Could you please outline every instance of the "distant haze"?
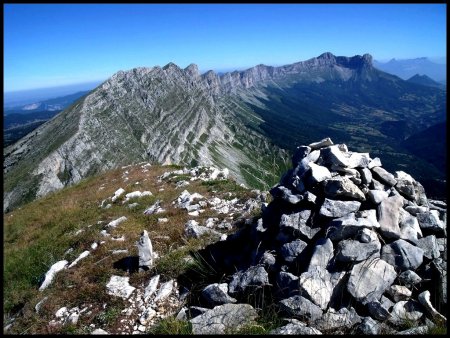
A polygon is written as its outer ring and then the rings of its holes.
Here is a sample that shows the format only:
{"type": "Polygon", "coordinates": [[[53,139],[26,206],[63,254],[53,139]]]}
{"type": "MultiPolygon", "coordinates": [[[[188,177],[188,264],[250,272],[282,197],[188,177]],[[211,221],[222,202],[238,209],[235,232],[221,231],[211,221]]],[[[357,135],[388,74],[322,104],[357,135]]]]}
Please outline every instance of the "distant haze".
{"type": "Polygon", "coordinates": [[[33,103],[40,100],[44,100],[74,93],[78,91],[88,90],[93,89],[104,81],[95,81],[93,82],[88,82],[69,85],[56,87],[52,87],[36,89],[8,92],[4,92],[4,107],[9,107],[28,104],[33,103]]]}

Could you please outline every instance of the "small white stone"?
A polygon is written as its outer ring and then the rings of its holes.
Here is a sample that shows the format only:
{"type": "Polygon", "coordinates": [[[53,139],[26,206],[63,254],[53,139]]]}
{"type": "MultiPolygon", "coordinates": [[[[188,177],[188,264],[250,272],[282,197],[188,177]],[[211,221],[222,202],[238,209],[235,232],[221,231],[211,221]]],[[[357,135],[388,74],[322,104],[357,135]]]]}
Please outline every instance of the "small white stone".
{"type": "Polygon", "coordinates": [[[64,307],[60,308],[60,309],[56,311],[55,315],[57,318],[61,318],[68,314],[68,310],[67,307],[64,307]]]}
{"type": "Polygon", "coordinates": [[[130,285],[129,284],[129,277],[124,277],[118,276],[112,275],[114,276],[111,276],[110,280],[106,286],[107,288],[107,292],[108,294],[120,297],[124,299],[128,299],[133,292],[134,292],[136,288],[130,285]]]}
{"type": "Polygon", "coordinates": [[[69,268],[73,267],[74,266],[82,259],[88,256],[91,253],[88,251],[84,251],[84,252],[80,254],[78,258],[73,261],[68,267],[69,268]]]}
{"type": "Polygon", "coordinates": [[[114,194],[114,195],[111,199],[113,202],[122,195],[125,191],[123,188],[119,188],[114,194]]]}
{"type": "Polygon", "coordinates": [[[119,218],[110,222],[106,225],[106,227],[110,227],[114,228],[118,226],[121,223],[127,220],[127,217],[123,216],[119,218]]]}
{"type": "Polygon", "coordinates": [[[57,272],[58,272],[62,270],[67,267],[68,261],[66,260],[62,260],[52,265],[45,275],[45,277],[44,281],[40,287],[39,290],[41,291],[48,287],[53,280],[57,272]]]}

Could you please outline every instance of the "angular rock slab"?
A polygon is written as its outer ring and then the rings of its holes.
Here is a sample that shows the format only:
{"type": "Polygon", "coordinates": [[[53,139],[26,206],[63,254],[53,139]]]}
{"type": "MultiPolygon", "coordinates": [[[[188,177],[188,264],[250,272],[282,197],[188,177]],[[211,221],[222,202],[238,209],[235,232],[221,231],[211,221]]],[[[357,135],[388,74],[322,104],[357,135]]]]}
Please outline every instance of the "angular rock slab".
{"type": "Polygon", "coordinates": [[[314,183],[318,183],[328,179],[331,179],[331,175],[330,171],[326,167],[318,165],[312,162],[309,163],[311,174],[311,179],[312,179],[314,183]]]}
{"type": "Polygon", "coordinates": [[[410,270],[414,270],[420,266],[423,262],[423,258],[424,250],[404,240],[400,239],[395,241],[390,244],[384,245],[381,251],[381,258],[385,261],[394,266],[402,271],[410,270]]]}
{"type": "Polygon", "coordinates": [[[372,170],[372,172],[376,174],[376,175],[382,183],[386,184],[391,187],[392,186],[396,185],[397,181],[392,174],[385,170],[384,168],[380,167],[373,167],[372,170]]]}
{"type": "Polygon", "coordinates": [[[308,271],[313,270],[317,266],[321,267],[326,269],[334,254],[334,250],[332,241],[328,238],[322,238],[317,241],[309,264],[308,271]]]}
{"type": "Polygon", "coordinates": [[[378,240],[367,243],[362,243],[356,240],[347,239],[339,242],[336,256],[336,260],[344,262],[358,262],[363,261],[367,259],[375,253],[379,253],[381,248],[381,244],[378,240]]]}
{"type": "Polygon", "coordinates": [[[430,212],[421,213],[417,213],[416,217],[422,230],[428,230],[439,234],[444,232],[445,228],[443,224],[436,213],[434,213],[430,211],[430,212]]]}
{"type": "Polygon", "coordinates": [[[398,278],[400,282],[408,287],[412,287],[412,286],[421,282],[423,280],[422,279],[418,274],[411,270],[406,270],[399,275],[398,278]]]}
{"type": "Polygon", "coordinates": [[[297,295],[281,300],[279,303],[279,308],[285,313],[292,317],[295,317],[307,321],[313,321],[317,319],[321,318],[323,313],[321,308],[309,300],[299,295],[297,295]]]}
{"type": "Polygon", "coordinates": [[[328,225],[327,233],[326,237],[329,238],[333,241],[338,241],[352,237],[358,235],[363,229],[368,228],[379,228],[379,224],[376,220],[376,216],[375,216],[376,211],[372,209],[373,210],[366,210],[363,212],[359,212],[357,213],[368,217],[357,217],[356,219],[355,213],[351,213],[343,217],[332,220],[328,225]]]}
{"type": "Polygon", "coordinates": [[[166,282],[161,284],[160,288],[156,294],[154,300],[153,300],[155,303],[159,301],[165,300],[172,292],[174,288],[174,280],[170,280],[166,282]]]}
{"type": "Polygon", "coordinates": [[[326,196],[333,198],[348,197],[360,201],[365,201],[365,196],[363,192],[347,177],[343,176],[338,176],[333,178],[327,179],[325,181],[324,192],[326,196]]]}
{"type": "Polygon", "coordinates": [[[150,279],[149,283],[147,285],[144,290],[144,300],[146,301],[156,292],[158,283],[159,283],[160,275],[158,274],[150,279]]]}
{"type": "Polygon", "coordinates": [[[226,304],[217,306],[190,320],[192,327],[192,334],[224,334],[228,331],[234,331],[254,321],[258,316],[256,311],[250,304],[226,304]]]}
{"type": "Polygon", "coordinates": [[[381,190],[369,190],[368,195],[369,200],[373,203],[375,204],[379,204],[388,197],[388,192],[381,190]]]}
{"type": "Polygon", "coordinates": [[[386,289],[390,287],[397,276],[397,274],[394,267],[382,259],[374,258],[370,258],[367,260],[359,263],[353,266],[347,285],[347,289],[349,292],[355,299],[363,304],[374,301],[378,301],[386,289]]]}
{"type": "Polygon", "coordinates": [[[440,253],[438,243],[436,237],[437,236],[432,235],[421,238],[417,241],[417,246],[424,250],[424,256],[429,259],[434,259],[439,257],[440,253]]]}
{"type": "Polygon", "coordinates": [[[376,335],[380,332],[381,324],[375,320],[370,317],[365,317],[362,321],[360,325],[358,327],[361,332],[366,335],[376,335]]]}
{"type": "Polygon", "coordinates": [[[410,175],[402,171],[396,171],[394,177],[397,180],[397,184],[395,185],[395,189],[403,196],[412,201],[416,200],[415,188],[415,184],[414,186],[415,181],[410,175]]]}
{"type": "Polygon", "coordinates": [[[389,294],[395,302],[398,302],[404,300],[408,300],[412,295],[412,291],[407,288],[406,286],[398,285],[391,285],[391,287],[387,289],[387,294],[389,294]]]}
{"type": "Polygon", "coordinates": [[[431,303],[430,298],[430,293],[428,290],[424,291],[418,295],[418,300],[423,307],[424,305],[424,307],[432,317],[435,322],[447,323],[445,322],[447,321],[446,317],[441,314],[435,309],[431,303]]]}
{"type": "Polygon", "coordinates": [[[367,308],[371,317],[372,317],[377,320],[384,321],[390,317],[390,314],[388,310],[378,301],[372,301],[367,303],[367,308]]]}
{"type": "Polygon", "coordinates": [[[335,218],[342,217],[347,215],[360,209],[361,203],[357,201],[347,201],[333,200],[326,198],[325,199],[320,209],[319,214],[323,216],[335,218]]]}
{"type": "Polygon", "coordinates": [[[424,314],[421,309],[421,305],[417,302],[412,300],[406,301],[400,301],[395,304],[391,312],[391,316],[389,320],[393,323],[399,325],[407,323],[412,321],[413,322],[418,321],[424,314]]]}
{"type": "Polygon", "coordinates": [[[314,142],[308,145],[308,147],[312,150],[320,149],[325,147],[333,145],[333,144],[332,140],[328,137],[329,138],[325,138],[317,142],[314,142]]]}
{"type": "Polygon", "coordinates": [[[283,271],[280,271],[277,276],[276,281],[277,290],[280,295],[285,295],[283,296],[288,297],[292,294],[290,293],[298,292],[299,289],[298,284],[299,277],[294,275],[291,273],[283,271]]]}
{"type": "Polygon", "coordinates": [[[220,305],[230,303],[235,303],[238,301],[228,295],[228,285],[225,283],[215,283],[207,286],[202,290],[201,294],[204,299],[213,305],[220,305]]]}
{"type": "Polygon", "coordinates": [[[377,207],[378,221],[380,225],[380,230],[384,237],[396,239],[400,237],[400,229],[399,225],[400,213],[400,209],[403,204],[403,198],[398,195],[394,195],[383,200],[377,207]]]}
{"type": "Polygon", "coordinates": [[[349,164],[349,160],[344,154],[339,147],[339,145],[332,145],[321,149],[321,156],[327,165],[331,166],[331,165],[343,167],[348,167],[349,164]]]}
{"type": "Polygon", "coordinates": [[[300,275],[299,283],[301,294],[305,296],[322,309],[326,309],[330,300],[332,295],[333,287],[331,283],[331,276],[329,272],[325,269],[321,267],[317,266],[309,271],[305,272],[300,275]]]}
{"type": "Polygon", "coordinates": [[[400,220],[399,224],[400,228],[400,239],[404,239],[417,244],[419,238],[423,237],[417,218],[410,214],[406,211],[400,208],[400,220]]]}
{"type": "Polygon", "coordinates": [[[308,220],[311,214],[311,210],[306,209],[292,214],[282,214],[280,222],[280,227],[283,231],[291,233],[295,235],[299,232],[306,236],[306,237],[310,239],[314,237],[320,230],[320,228],[313,228],[307,225],[308,220]]]}
{"type": "Polygon", "coordinates": [[[285,261],[288,262],[292,262],[297,259],[297,258],[307,246],[307,243],[299,239],[293,241],[292,242],[286,243],[281,247],[281,254],[285,261]]]}
{"type": "Polygon", "coordinates": [[[132,293],[133,293],[136,288],[130,285],[129,282],[129,277],[125,277],[113,275],[110,279],[106,286],[107,288],[107,292],[108,294],[120,297],[124,299],[128,299],[132,293]]]}
{"type": "Polygon", "coordinates": [[[249,288],[253,288],[263,286],[269,284],[268,274],[265,269],[261,266],[252,266],[244,272],[239,271],[232,275],[232,281],[229,283],[228,290],[231,295],[241,292],[245,292],[249,288]]]}
{"type": "Polygon", "coordinates": [[[353,307],[350,308],[350,310],[344,307],[337,311],[335,309],[331,308],[319,319],[315,321],[314,326],[315,327],[320,330],[334,330],[343,328],[348,329],[362,321],[361,317],[357,314],[353,307]]]}
{"type": "Polygon", "coordinates": [[[291,204],[296,204],[300,202],[304,199],[302,195],[296,194],[295,194],[288,188],[284,186],[280,185],[278,185],[270,190],[271,195],[275,198],[278,198],[283,200],[291,204]]]}

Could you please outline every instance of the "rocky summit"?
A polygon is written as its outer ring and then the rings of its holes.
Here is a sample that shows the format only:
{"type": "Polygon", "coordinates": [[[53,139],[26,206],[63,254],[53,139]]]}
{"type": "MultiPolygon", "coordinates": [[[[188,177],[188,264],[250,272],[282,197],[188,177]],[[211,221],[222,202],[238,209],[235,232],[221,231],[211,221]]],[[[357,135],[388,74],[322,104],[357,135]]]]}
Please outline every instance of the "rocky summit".
{"type": "Polygon", "coordinates": [[[271,332],[275,334],[285,333],[314,334],[329,333],[380,334],[395,333],[416,334],[425,332],[434,325],[446,325],[447,305],[447,256],[446,209],[442,202],[428,199],[421,184],[403,171],[389,172],[384,169],[380,158],[371,158],[369,154],[350,151],[345,144],[335,144],[328,138],[312,144],[298,147],[292,159],[292,167],[270,191],[273,199],[263,210],[263,215],[224,240],[202,250],[202,257],[213,266],[220,278],[203,288],[186,312],[195,330],[201,331],[211,321],[222,304],[235,304],[248,303],[263,313],[267,304],[274,304],[278,313],[288,322],[271,332]],[[203,308],[204,314],[199,318],[196,313],[199,306],[203,308]]]}

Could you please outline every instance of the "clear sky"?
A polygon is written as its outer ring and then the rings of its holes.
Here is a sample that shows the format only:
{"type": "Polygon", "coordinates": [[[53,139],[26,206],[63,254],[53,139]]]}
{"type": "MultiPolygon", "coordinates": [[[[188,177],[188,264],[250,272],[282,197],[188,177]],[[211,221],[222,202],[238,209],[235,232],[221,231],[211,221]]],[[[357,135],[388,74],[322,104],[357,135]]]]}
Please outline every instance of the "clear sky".
{"type": "Polygon", "coordinates": [[[218,71],[242,69],[261,64],[277,66],[306,60],[328,51],[338,56],[349,56],[371,53],[375,60],[400,59],[423,57],[446,57],[446,4],[212,4],[159,4],[4,4],[4,92],[55,86],[106,79],[116,72],[142,66],[149,67],[173,62],[183,68],[192,63],[198,64],[201,73],[211,69],[218,71]]]}

